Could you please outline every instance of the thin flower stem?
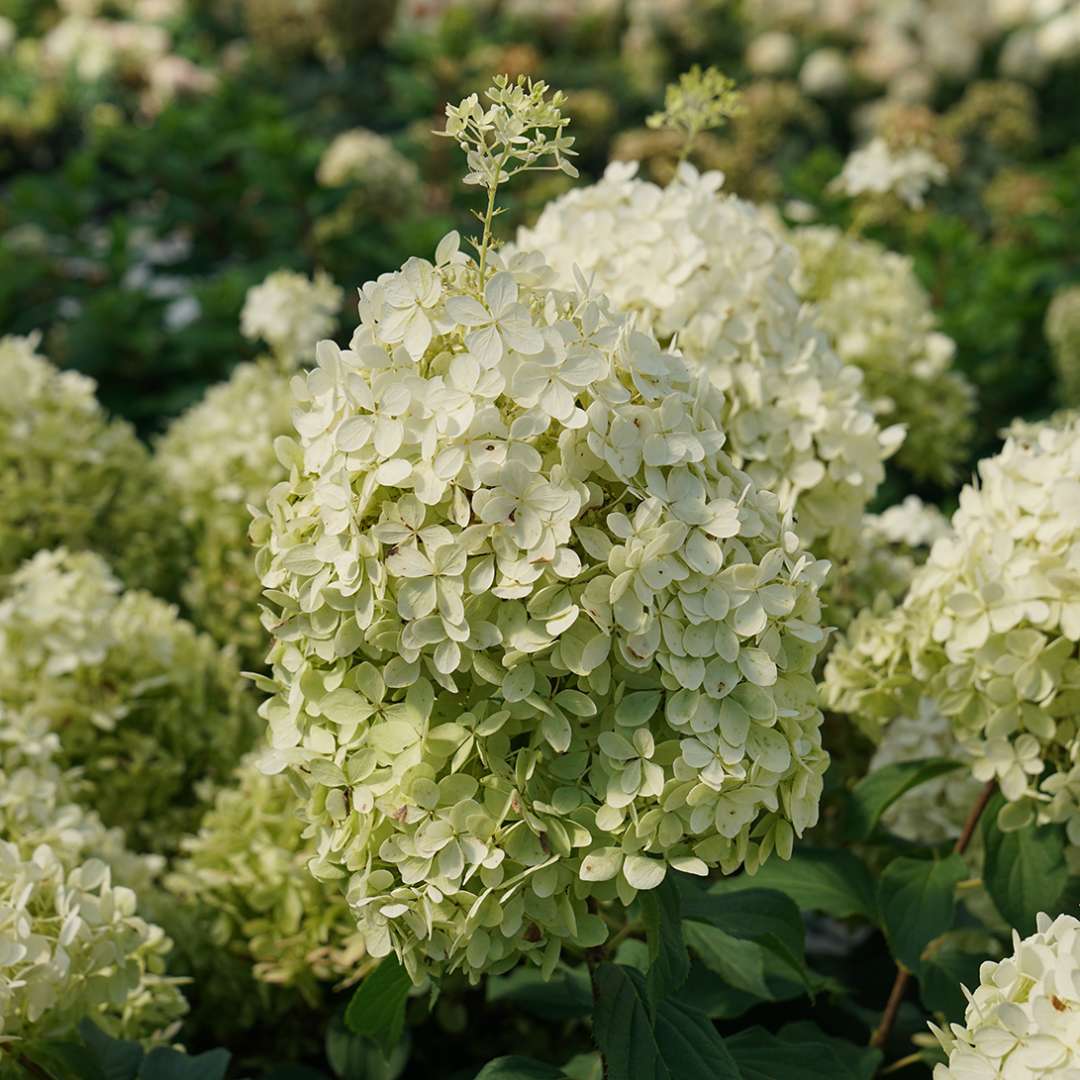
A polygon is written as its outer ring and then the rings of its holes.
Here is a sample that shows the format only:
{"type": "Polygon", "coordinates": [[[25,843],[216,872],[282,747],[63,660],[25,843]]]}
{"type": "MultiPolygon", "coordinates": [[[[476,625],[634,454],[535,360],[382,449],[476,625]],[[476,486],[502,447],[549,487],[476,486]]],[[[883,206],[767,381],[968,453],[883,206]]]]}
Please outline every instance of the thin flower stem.
{"type": "MultiPolygon", "coordinates": [[[[903,965],[898,963],[896,976],[880,1022],[870,1041],[870,1046],[879,1049],[884,1047],[890,1035],[910,979],[910,973],[903,965]]],[[[996,780],[991,780],[984,787],[973,805],[953,850],[955,854],[963,854],[969,845],[980,818],[996,788],[996,780]]]]}
{"type": "Polygon", "coordinates": [[[509,156],[510,151],[509,146],[504,152],[499,161],[495,173],[495,178],[488,192],[488,202],[484,219],[484,227],[481,242],[479,265],[479,280],[481,296],[485,285],[486,260],[492,237],[492,227],[495,211],[495,201],[499,183],[499,179],[509,156]]]}

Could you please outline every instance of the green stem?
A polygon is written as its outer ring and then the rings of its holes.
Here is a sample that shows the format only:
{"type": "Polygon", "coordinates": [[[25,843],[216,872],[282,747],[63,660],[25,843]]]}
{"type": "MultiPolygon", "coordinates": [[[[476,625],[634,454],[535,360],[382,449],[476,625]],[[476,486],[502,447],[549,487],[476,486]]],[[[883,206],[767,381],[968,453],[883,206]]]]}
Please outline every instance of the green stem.
{"type": "Polygon", "coordinates": [[[509,148],[507,148],[499,160],[492,185],[488,190],[488,201],[484,219],[484,226],[481,242],[479,264],[479,282],[481,295],[485,286],[486,260],[487,254],[491,245],[493,220],[495,215],[495,201],[500,177],[509,155],[509,148]]]}

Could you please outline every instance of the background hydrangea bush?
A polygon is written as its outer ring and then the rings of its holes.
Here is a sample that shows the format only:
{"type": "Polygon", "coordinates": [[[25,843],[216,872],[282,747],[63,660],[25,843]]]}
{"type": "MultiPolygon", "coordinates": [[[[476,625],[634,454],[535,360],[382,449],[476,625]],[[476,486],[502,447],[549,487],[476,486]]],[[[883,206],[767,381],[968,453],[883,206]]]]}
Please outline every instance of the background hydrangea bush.
{"type": "Polygon", "coordinates": [[[766,1080],[1071,1076],[1075,1069],[1073,958],[1080,861],[1075,840],[1075,328],[1079,39],[1073,1],[991,3],[978,17],[950,3],[675,0],[538,4],[531,0],[382,0],[361,18],[337,0],[13,0],[0,19],[0,526],[0,1078],[47,1080],[766,1080]]]}

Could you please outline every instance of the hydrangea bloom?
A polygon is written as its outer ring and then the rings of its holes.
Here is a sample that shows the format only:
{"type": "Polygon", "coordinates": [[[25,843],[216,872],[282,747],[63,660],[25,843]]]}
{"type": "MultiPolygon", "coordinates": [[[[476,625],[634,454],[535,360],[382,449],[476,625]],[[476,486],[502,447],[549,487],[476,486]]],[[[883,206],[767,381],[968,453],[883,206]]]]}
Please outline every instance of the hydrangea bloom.
{"type": "Polygon", "coordinates": [[[326,187],[358,186],[365,188],[374,206],[385,198],[398,204],[410,194],[417,196],[420,186],[420,176],[417,167],[399,152],[388,138],[362,127],[339,133],[328,146],[319,162],[316,175],[319,183],[326,187]]]}
{"type": "Polygon", "coordinates": [[[1069,915],[1038,915],[1035,933],[1023,939],[1013,931],[1013,954],[1000,961],[985,961],[980,967],[978,987],[969,995],[964,1024],[950,1023],[948,1032],[930,1024],[948,1058],[948,1063],[935,1065],[934,1080],[976,1080],[1008,1077],[1020,1080],[1069,1080],[1080,1073],[1080,1031],[1076,1019],[1080,1004],[1080,921],[1069,915]]]}
{"type": "Polygon", "coordinates": [[[258,606],[261,589],[254,565],[254,550],[249,543],[250,505],[262,505],[270,488],[288,475],[274,452],[274,439],[292,432],[291,413],[293,402],[288,375],[267,359],[256,363],[238,365],[225,383],[211,389],[203,400],[174,422],[158,444],[156,457],[176,506],[193,539],[192,564],[180,593],[195,622],[219,640],[236,646],[248,666],[258,666],[267,652],[267,639],[259,620],[258,606]]]}
{"type": "Polygon", "coordinates": [[[285,368],[310,362],[316,342],[333,332],[344,294],[323,271],[310,279],[302,274],[282,269],[271,274],[259,285],[249,289],[241,314],[241,327],[243,335],[250,340],[263,339],[285,368]]]}
{"type": "Polygon", "coordinates": [[[203,928],[201,936],[207,939],[209,965],[197,981],[213,981],[226,953],[262,982],[298,988],[308,999],[317,1000],[320,982],[342,980],[354,975],[364,948],[338,882],[319,882],[308,872],[307,863],[315,854],[313,844],[302,837],[304,827],[295,795],[284,777],[260,774],[250,757],[239,766],[232,784],[220,790],[195,835],[182,840],[181,856],[166,881],[167,888],[191,910],[193,923],[203,928]]]}
{"type": "Polygon", "coordinates": [[[883,476],[882,461],[901,441],[902,430],[880,431],[861,389],[861,372],[840,362],[791,286],[796,254],[773,234],[759,209],[739,199],[718,194],[723,176],[682,167],[675,182],[664,189],[635,178],[634,163],[612,163],[599,184],[569,192],[546,208],[534,229],[519,233],[519,247],[544,252],[565,285],[573,281],[577,267],[621,308],[635,312],[662,340],[675,339],[688,360],[705,368],[723,395],[718,416],[734,460],[762,487],[777,493],[785,507],[794,505],[801,538],[838,552],[850,547],[858,533],[862,511],[883,476]]]}
{"type": "Polygon", "coordinates": [[[586,900],[624,900],[661,883],[668,865],[691,872],[756,866],[815,821],[825,765],[811,668],[823,642],[817,588],[828,566],[805,555],[775,496],[757,488],[724,451],[721,392],[592,294],[554,291],[541,255],[490,256],[485,283],[450,234],[431,262],[416,258],[363,287],[358,328],[347,351],[320,342],[318,368],[298,384],[297,443],[278,442],[291,476],[271,492],[267,513],[255,525],[262,579],[273,607],[273,697],[262,706],[273,743],[261,767],[291,770],[305,791],[318,849],[310,868],[320,878],[343,878],[367,949],[376,958],[396,950],[410,971],[505,971],[523,955],[551,970],[565,941],[596,945],[607,931],[586,900]]]}
{"type": "Polygon", "coordinates": [[[929,298],[917,278],[910,258],[890,251],[874,242],[847,235],[832,227],[812,226],[793,229],[788,237],[800,256],[795,286],[800,296],[816,305],[822,326],[842,360],[863,369],[867,391],[884,421],[904,423],[907,434],[896,461],[915,476],[948,485],[965,459],[973,434],[974,388],[952,364],[956,343],[939,331],[929,298]]]}
{"type": "Polygon", "coordinates": [[[37,549],[58,545],[102,551],[125,582],[168,595],[176,588],[183,537],[175,509],[165,496],[149,455],[128,424],[109,420],[96,399],[94,381],[73,371],[59,371],[36,352],[36,337],[8,337],[0,339],[0,375],[5,389],[0,398],[0,486],[5,494],[0,504],[0,574],[8,574],[37,549]]]}
{"type": "Polygon", "coordinates": [[[926,150],[918,147],[894,152],[882,137],[875,137],[865,146],[851,153],[834,184],[835,188],[854,198],[864,194],[894,194],[911,209],[922,209],[926,192],[932,184],[943,184],[947,178],[946,167],[926,150]]]}
{"type": "Polygon", "coordinates": [[[866,613],[854,623],[848,641],[832,652],[826,674],[826,700],[872,726],[910,709],[920,693],[930,697],[950,721],[979,781],[996,778],[1007,801],[1000,821],[1005,828],[1032,820],[1066,822],[1072,842],[1080,841],[1080,743],[1075,722],[1080,661],[1080,579],[1075,564],[1080,534],[1080,490],[1076,478],[1080,465],[1080,421],[1073,417],[1061,424],[1030,428],[1026,436],[1009,437],[1001,454],[979,464],[981,484],[963,489],[951,534],[935,543],[927,563],[917,572],[902,605],[883,616],[866,613]]]}
{"type": "Polygon", "coordinates": [[[161,974],[171,944],[160,928],[137,915],[135,891],[113,879],[135,869],[138,860],[125,851],[119,831],[105,829],[97,815],[69,801],[69,782],[53,760],[58,748],[56,736],[34,723],[14,723],[9,716],[0,713],[0,1040],[67,1035],[85,1017],[115,1033],[138,1038],[161,1036],[187,1009],[177,986],[161,974]]]}
{"type": "Polygon", "coordinates": [[[88,785],[86,796],[108,825],[123,826],[134,846],[165,852],[198,821],[206,797],[205,784],[225,778],[249,744],[253,725],[246,694],[233,660],[177,616],[175,608],[143,592],[124,592],[103,561],[91,553],[72,554],[62,550],[39,553],[10,577],[0,608],[0,703],[17,712],[30,712],[52,725],[61,736],[60,764],[80,766],[88,785]]]}

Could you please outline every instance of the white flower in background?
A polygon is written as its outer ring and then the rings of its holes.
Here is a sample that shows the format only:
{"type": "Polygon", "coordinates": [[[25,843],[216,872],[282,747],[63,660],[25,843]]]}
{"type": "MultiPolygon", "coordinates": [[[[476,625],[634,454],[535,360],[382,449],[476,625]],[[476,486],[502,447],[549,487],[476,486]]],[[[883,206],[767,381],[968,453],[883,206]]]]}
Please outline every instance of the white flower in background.
{"type": "Polygon", "coordinates": [[[1023,939],[1013,930],[1013,954],[1000,961],[984,961],[979,970],[979,986],[969,996],[964,1024],[951,1023],[946,1031],[929,1024],[948,1057],[948,1063],[935,1065],[934,1080],[978,1080],[1004,1077],[1019,1080],[1069,1080],[1080,1073],[1080,923],[1071,916],[1038,914],[1036,932],[1023,939]]]}
{"type": "Polygon", "coordinates": [[[236,365],[227,381],[210,389],[204,399],[174,421],[156,445],[155,460],[165,480],[165,490],[192,538],[192,558],[181,587],[181,596],[194,621],[220,641],[237,647],[246,666],[259,668],[268,647],[268,637],[259,619],[260,584],[254,566],[254,554],[247,537],[251,520],[250,505],[264,505],[268,491],[289,474],[274,452],[276,438],[292,433],[290,375],[267,358],[256,363],[236,365]]]}
{"type": "Polygon", "coordinates": [[[88,1018],[114,1034],[137,1038],[164,1038],[187,1009],[176,983],[162,975],[171,943],[160,928],[139,917],[135,889],[151,883],[160,862],[126,852],[120,830],[107,830],[95,813],[73,803],[69,792],[78,786],[77,777],[64,774],[54,762],[59,741],[31,715],[15,717],[6,707],[0,711],[0,1041],[70,1036],[79,1022],[88,1018]]]}
{"type": "Polygon", "coordinates": [[[799,84],[802,90],[811,96],[827,98],[836,97],[844,93],[850,84],[851,76],[848,62],[843,53],[837,48],[820,48],[811,53],[804,61],[799,71],[799,84]]]}
{"type": "Polygon", "coordinates": [[[324,152],[317,167],[317,180],[323,187],[340,187],[353,184],[368,188],[373,195],[381,193],[400,198],[402,189],[414,192],[420,189],[420,174],[416,166],[397,150],[388,138],[363,128],[356,128],[336,135],[324,152]]]}
{"type": "Polygon", "coordinates": [[[280,270],[270,274],[260,285],[249,288],[241,314],[241,327],[243,335],[250,340],[262,339],[269,345],[279,362],[288,368],[312,361],[316,342],[333,331],[343,299],[343,291],[335,285],[325,272],[318,271],[313,279],[294,271],[280,270]]]}
{"type": "Polygon", "coordinates": [[[916,276],[912,260],[872,241],[861,239],[824,225],[791,229],[785,234],[800,256],[794,283],[799,296],[814,304],[821,324],[841,359],[862,369],[866,390],[883,423],[903,423],[907,435],[896,456],[899,464],[915,476],[948,485],[955,481],[958,468],[965,464],[974,429],[975,392],[971,384],[954,366],[955,342],[941,332],[928,295],[916,276]]]}
{"type": "Polygon", "coordinates": [[[900,151],[892,151],[882,136],[874,138],[865,146],[851,153],[845,162],[842,172],[832,183],[834,188],[853,198],[867,193],[881,195],[893,193],[911,209],[921,209],[925,201],[925,195],[931,185],[945,183],[948,175],[945,165],[924,149],[916,148],[900,151]]]}
{"type": "Polygon", "coordinates": [[[586,901],[624,901],[660,883],[669,866],[693,872],[758,866],[773,850],[789,855],[793,840],[815,821],[825,759],[811,671],[824,639],[816,593],[827,566],[805,555],[775,496],[760,489],[726,454],[721,392],[592,293],[552,290],[541,256],[489,254],[486,282],[450,236],[430,264],[417,259],[363,287],[359,326],[348,350],[320,342],[317,367],[297,388],[296,443],[278,442],[290,476],[274,488],[253,532],[274,626],[272,697],[263,706],[273,746],[261,763],[266,770],[290,769],[314,828],[316,877],[342,880],[370,955],[398,952],[410,971],[506,971],[523,956],[551,971],[564,943],[596,945],[607,931],[586,901]]]}
{"type": "Polygon", "coordinates": [[[14,43],[17,37],[17,29],[13,20],[4,16],[0,16],[0,52],[6,52],[14,43]]]}
{"type": "Polygon", "coordinates": [[[780,31],[768,31],[755,38],[748,47],[746,58],[748,67],[754,74],[762,76],[775,76],[787,73],[794,67],[798,53],[797,42],[793,35],[780,31]]]}
{"type": "Polygon", "coordinates": [[[865,611],[830,656],[825,678],[825,700],[872,728],[913,708],[919,696],[929,697],[949,720],[978,780],[996,779],[1007,800],[1000,821],[1007,828],[1033,821],[1066,823],[1071,842],[1080,841],[1080,744],[1075,723],[1077,682],[1080,678],[1080,482],[1080,419],[1065,417],[1055,424],[1033,426],[1007,440],[1002,453],[979,464],[980,484],[963,488],[950,535],[937,540],[900,606],[881,616],[865,611]]]}
{"type": "Polygon", "coordinates": [[[902,428],[880,431],[863,391],[861,372],[841,362],[820,331],[811,310],[801,305],[791,283],[798,261],[791,247],[777,238],[759,208],[719,192],[722,176],[682,167],[674,183],[664,189],[635,177],[634,163],[610,164],[601,183],[569,192],[546,207],[534,228],[519,232],[518,247],[542,252],[564,285],[572,284],[578,271],[622,309],[632,312],[664,341],[675,339],[686,358],[706,371],[723,396],[720,420],[734,461],[794,511],[801,539],[831,554],[849,549],[858,537],[863,509],[884,476],[883,462],[903,438],[902,428]]]}
{"type": "Polygon", "coordinates": [[[178,616],[175,608],[142,591],[124,591],[99,555],[67,551],[41,551],[6,579],[0,597],[0,703],[50,725],[59,734],[58,765],[79,768],[85,781],[79,795],[111,826],[123,826],[133,847],[165,852],[197,821],[210,784],[227,776],[252,739],[254,713],[232,657],[178,616]]]}

